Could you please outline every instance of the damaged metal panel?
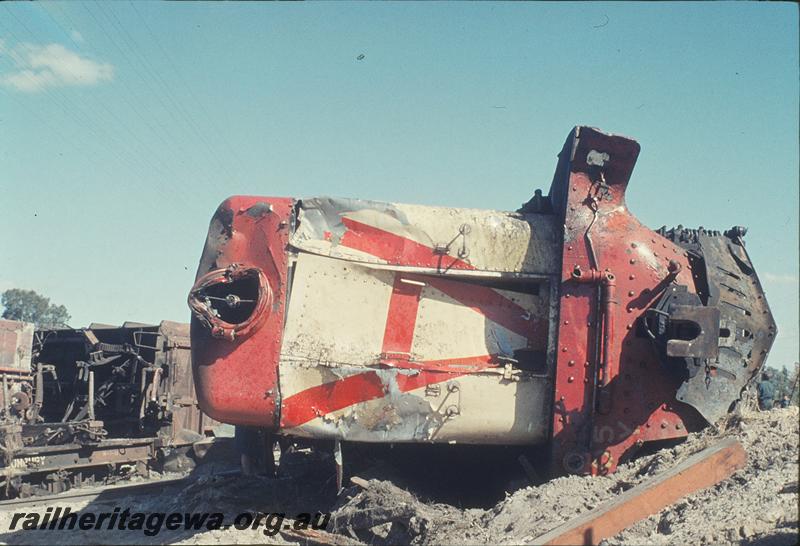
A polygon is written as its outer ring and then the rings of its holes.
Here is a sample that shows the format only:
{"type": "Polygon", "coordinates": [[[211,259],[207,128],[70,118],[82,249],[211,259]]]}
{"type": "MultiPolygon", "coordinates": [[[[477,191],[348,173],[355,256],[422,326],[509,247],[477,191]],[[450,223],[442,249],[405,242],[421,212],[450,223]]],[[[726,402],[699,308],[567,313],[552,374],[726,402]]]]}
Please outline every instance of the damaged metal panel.
{"type": "Polygon", "coordinates": [[[559,269],[557,249],[560,243],[560,230],[553,216],[472,209],[464,209],[375,202],[362,199],[305,198],[299,202],[297,228],[289,243],[298,250],[358,262],[399,266],[440,273],[458,274],[466,271],[500,273],[519,275],[554,275],[559,269]]]}
{"type": "Polygon", "coordinates": [[[319,436],[362,441],[420,441],[482,443],[533,443],[544,440],[547,430],[546,407],[549,401],[548,330],[547,315],[551,293],[546,282],[530,283],[512,290],[450,278],[375,269],[360,264],[300,253],[294,266],[293,289],[287,316],[279,369],[282,396],[281,425],[287,433],[310,437],[319,436]],[[484,401],[489,399],[496,401],[489,409],[484,401]]]}
{"type": "Polygon", "coordinates": [[[377,270],[354,263],[301,253],[295,262],[292,295],[287,316],[280,360],[302,361],[327,364],[376,365],[384,359],[423,361],[443,361],[461,356],[492,355],[507,362],[524,361],[530,370],[543,369],[549,323],[547,316],[550,296],[548,284],[543,281],[521,285],[514,290],[460,280],[386,270],[377,270]]]}
{"type": "Polygon", "coordinates": [[[277,377],[278,358],[282,337],[285,306],[290,288],[287,245],[294,218],[294,199],[236,196],[228,199],[219,206],[210,224],[194,287],[189,296],[189,304],[193,312],[191,326],[193,370],[198,399],[205,413],[216,419],[258,426],[273,427],[277,424],[280,399],[277,377]]]}
{"type": "Polygon", "coordinates": [[[325,394],[325,401],[307,395],[300,397],[307,405],[308,411],[301,410],[291,398],[287,399],[287,421],[281,433],[308,438],[330,438],[363,442],[421,442],[438,443],[519,445],[545,443],[548,437],[548,422],[541,417],[548,411],[550,386],[545,378],[522,377],[517,380],[505,380],[501,374],[485,373],[453,374],[405,369],[341,369],[345,378],[358,378],[348,386],[334,369],[306,368],[286,372],[294,375],[295,382],[326,387],[317,392],[325,394]],[[340,397],[333,392],[341,389],[343,398],[357,390],[356,401],[344,407],[327,405],[340,397]]]}
{"type": "Polygon", "coordinates": [[[774,323],[741,243],[742,230],[733,229],[727,236],[706,237],[704,230],[651,230],[635,218],[626,206],[625,195],[640,148],[634,140],[585,127],[577,128],[565,144],[558,171],[568,178],[556,179],[551,190],[555,212],[563,216],[565,228],[559,326],[552,455],[555,471],[608,473],[647,442],[682,437],[727,413],[763,362],[774,336],[774,323]],[[740,333],[724,332],[723,324],[735,324],[740,333]],[[754,339],[759,345],[751,350],[754,339]]]}
{"type": "Polygon", "coordinates": [[[34,328],[34,324],[24,322],[0,319],[0,369],[6,368],[29,371],[31,362],[31,349],[33,338],[34,328]]]}
{"type": "Polygon", "coordinates": [[[179,443],[186,440],[185,430],[204,437],[208,436],[220,423],[199,410],[191,364],[191,358],[190,331],[189,324],[170,321],[162,321],[159,325],[159,333],[163,342],[162,352],[163,356],[162,366],[170,370],[165,379],[169,383],[164,389],[170,393],[169,411],[171,412],[172,440],[179,443]]]}
{"type": "Polygon", "coordinates": [[[723,233],[715,231],[682,229],[660,230],[661,234],[680,245],[690,252],[697,290],[696,302],[689,306],[672,305],[669,309],[668,322],[680,324],[685,321],[685,314],[702,316],[713,311],[713,319],[708,327],[703,327],[705,321],[695,318],[694,322],[702,330],[693,341],[703,340],[706,349],[690,354],[671,351],[670,340],[662,356],[666,364],[681,373],[683,381],[676,396],[678,400],[695,408],[707,422],[714,423],[723,417],[739,399],[743,388],[754,379],[763,365],[777,333],[777,329],[758,278],[744,246],[744,228],[735,227],[723,233]]]}

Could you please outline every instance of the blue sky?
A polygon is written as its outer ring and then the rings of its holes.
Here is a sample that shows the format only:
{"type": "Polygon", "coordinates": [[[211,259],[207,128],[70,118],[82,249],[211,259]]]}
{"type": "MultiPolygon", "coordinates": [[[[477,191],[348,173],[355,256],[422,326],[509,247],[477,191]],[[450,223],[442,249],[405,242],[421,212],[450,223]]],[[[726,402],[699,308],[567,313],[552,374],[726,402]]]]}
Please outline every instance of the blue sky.
{"type": "Polygon", "coordinates": [[[779,366],[798,360],[798,15],[795,4],[727,3],[465,3],[399,4],[128,3],[0,3],[0,228],[5,236],[0,261],[0,288],[32,288],[69,307],[75,326],[98,322],[188,320],[187,298],[210,217],[219,202],[230,194],[289,196],[331,195],[469,207],[515,210],[538,186],[547,189],[563,139],[575,124],[584,124],[635,137],[643,147],[628,194],[629,207],[651,228],[680,224],[725,229],[736,224],[748,226],[747,245],[781,329],[769,363],[779,366]]]}

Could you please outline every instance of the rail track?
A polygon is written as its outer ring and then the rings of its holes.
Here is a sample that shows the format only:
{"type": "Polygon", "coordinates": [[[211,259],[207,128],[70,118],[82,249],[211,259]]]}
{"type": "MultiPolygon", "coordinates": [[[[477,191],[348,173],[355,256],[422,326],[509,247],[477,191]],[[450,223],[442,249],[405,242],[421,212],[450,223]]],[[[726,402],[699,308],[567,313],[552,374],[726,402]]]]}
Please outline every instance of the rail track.
{"type": "MultiPolygon", "coordinates": [[[[0,511],[22,507],[30,507],[45,506],[60,502],[69,501],[73,502],[87,500],[95,500],[100,496],[104,502],[135,494],[138,495],[153,490],[163,491],[165,489],[187,484],[197,477],[191,474],[185,476],[121,484],[108,486],[79,488],[52,495],[44,495],[0,501],[0,511]]],[[[216,476],[231,476],[239,474],[240,470],[229,470],[215,473],[216,476]]]]}

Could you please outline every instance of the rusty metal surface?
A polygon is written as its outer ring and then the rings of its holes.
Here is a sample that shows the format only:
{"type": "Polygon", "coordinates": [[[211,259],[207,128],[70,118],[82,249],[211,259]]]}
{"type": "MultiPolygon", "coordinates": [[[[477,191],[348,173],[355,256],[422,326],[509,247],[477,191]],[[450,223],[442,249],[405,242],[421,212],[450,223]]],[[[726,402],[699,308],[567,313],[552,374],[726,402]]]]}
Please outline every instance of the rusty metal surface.
{"type": "Polygon", "coordinates": [[[42,404],[34,420],[29,422],[64,423],[84,421],[92,415],[103,422],[103,427],[111,437],[135,437],[150,434],[160,436],[165,445],[187,442],[187,432],[202,437],[214,423],[202,416],[196,401],[191,373],[189,325],[165,321],[158,325],[145,325],[129,322],[121,327],[99,327],[91,329],[62,329],[37,331],[34,364],[36,370],[42,372],[42,404]],[[95,389],[94,398],[95,408],[89,409],[87,375],[92,373],[95,389]]]}
{"type": "Polygon", "coordinates": [[[582,127],[570,136],[560,156],[569,178],[554,184],[551,194],[561,197],[561,205],[553,205],[565,218],[558,348],[559,359],[554,394],[556,409],[553,416],[553,461],[554,471],[606,473],[613,470],[629,449],[644,442],[686,436],[688,427],[699,428],[696,415],[674,399],[680,381],[662,367],[649,339],[637,334],[637,322],[672,282],[693,285],[687,252],[641,224],[627,209],[624,196],[639,150],[638,143],[624,137],[603,134],[593,129],[582,127]],[[615,299],[605,310],[599,304],[598,285],[573,282],[576,268],[586,271],[594,270],[614,275],[615,299]],[[614,335],[605,337],[603,324],[614,324],[614,335]]]}
{"type": "Polygon", "coordinates": [[[19,451],[11,463],[2,469],[2,474],[6,479],[46,473],[72,471],[111,464],[122,464],[138,461],[145,461],[152,460],[155,456],[155,447],[153,439],[124,439],[124,441],[107,440],[87,447],[79,444],[68,444],[47,448],[35,447],[25,448],[19,451]]]}
{"type": "Polygon", "coordinates": [[[181,431],[189,431],[205,437],[220,423],[200,410],[195,391],[191,362],[190,328],[189,324],[169,321],[162,321],[159,326],[159,332],[163,337],[165,345],[164,350],[164,360],[170,371],[166,378],[169,383],[169,390],[171,400],[172,428],[172,437],[174,442],[182,442],[187,440],[186,436],[181,435],[181,431]]]}
{"type": "MultiPolygon", "coordinates": [[[[744,246],[744,228],[736,227],[723,233],[704,230],[688,230],[684,229],[662,230],[664,235],[684,247],[693,258],[693,271],[700,281],[699,299],[710,307],[694,307],[695,311],[712,309],[716,311],[715,322],[708,329],[713,331],[713,350],[698,354],[675,354],[668,343],[666,354],[660,355],[667,365],[687,370],[676,399],[692,406],[710,423],[714,423],[726,414],[739,398],[741,390],[754,379],[764,364],[777,332],[776,327],[757,275],[744,246]]],[[[669,319],[675,319],[674,311],[669,319]]]]}
{"type": "Polygon", "coordinates": [[[6,496],[24,495],[43,490],[60,490],[97,471],[133,461],[154,461],[157,453],[191,444],[205,437],[218,423],[200,411],[195,397],[190,358],[189,325],[166,321],[156,325],[127,322],[121,327],[95,324],[92,328],[41,330],[35,332],[33,344],[26,351],[33,356],[25,373],[2,374],[3,406],[0,412],[0,441],[2,445],[2,493],[6,496]]]}
{"type": "Polygon", "coordinates": [[[4,369],[15,370],[22,370],[29,371],[31,362],[31,351],[34,329],[34,325],[31,323],[0,319],[0,370],[4,369]]]}
{"type": "MultiPolygon", "coordinates": [[[[561,155],[562,171],[568,173],[568,183],[554,186],[550,193],[562,201],[556,208],[565,218],[559,329],[559,350],[553,422],[553,465],[560,471],[608,473],[645,442],[680,437],[722,416],[740,396],[742,389],[762,365],[774,335],[774,324],[755,276],[747,281],[748,291],[725,290],[727,301],[714,297],[714,287],[722,283],[706,280],[697,260],[704,255],[665,232],[657,233],[642,225],[625,207],[625,193],[639,149],[637,142],[582,127],[569,138],[561,155]],[[604,289],[596,283],[575,283],[575,271],[597,271],[614,278],[614,296],[602,306],[598,295],[604,289]],[[721,338],[721,316],[731,323],[731,309],[739,308],[740,326],[733,338],[721,338]],[[752,343],[742,331],[750,331],[760,344],[756,353],[749,350],[752,343]],[[654,316],[663,328],[657,334],[650,331],[654,316]]],[[[719,253],[705,252],[709,271],[736,277],[750,276],[749,259],[733,265],[719,253]]]]}

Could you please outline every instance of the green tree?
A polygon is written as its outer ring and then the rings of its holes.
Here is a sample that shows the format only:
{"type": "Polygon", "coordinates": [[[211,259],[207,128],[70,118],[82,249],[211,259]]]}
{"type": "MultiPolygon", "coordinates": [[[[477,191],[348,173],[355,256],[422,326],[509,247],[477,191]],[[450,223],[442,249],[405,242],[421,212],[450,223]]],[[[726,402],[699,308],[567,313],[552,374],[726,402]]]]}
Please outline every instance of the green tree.
{"type": "Polygon", "coordinates": [[[791,380],[789,376],[788,368],[782,367],[778,375],[778,382],[780,386],[781,391],[781,395],[788,395],[791,390],[791,380]]]}
{"type": "Polygon", "coordinates": [[[49,298],[43,296],[32,290],[10,289],[2,293],[0,300],[4,309],[2,315],[4,319],[32,322],[39,328],[48,328],[65,326],[71,318],[66,308],[62,305],[51,304],[49,298]]]}
{"type": "Polygon", "coordinates": [[[790,382],[789,389],[790,400],[791,404],[797,406],[800,400],[800,363],[796,362],[794,364],[794,371],[790,382]]]}
{"type": "Polygon", "coordinates": [[[798,363],[795,363],[793,373],[786,366],[780,369],[768,366],[764,370],[770,373],[771,381],[775,389],[775,400],[777,404],[785,394],[789,396],[792,404],[796,404],[799,389],[795,387],[797,381],[798,367],[798,363]]]}

